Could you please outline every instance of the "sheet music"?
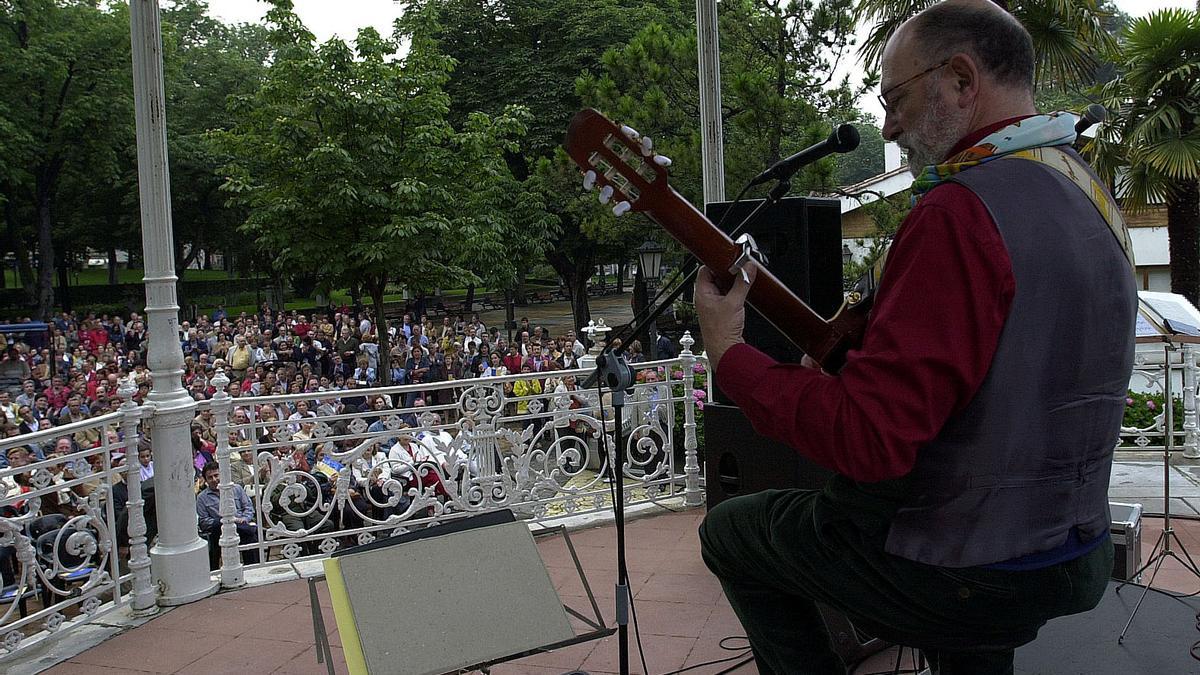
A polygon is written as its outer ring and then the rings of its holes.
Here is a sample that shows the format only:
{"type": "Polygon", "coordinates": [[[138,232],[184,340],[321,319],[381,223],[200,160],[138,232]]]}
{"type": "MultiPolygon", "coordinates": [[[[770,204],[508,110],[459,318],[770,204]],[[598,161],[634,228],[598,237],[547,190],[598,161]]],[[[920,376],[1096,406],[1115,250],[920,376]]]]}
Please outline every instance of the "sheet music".
{"type": "Polygon", "coordinates": [[[1140,291],[1139,296],[1139,312],[1137,324],[1137,336],[1162,334],[1175,334],[1200,335],[1200,312],[1180,294],[1145,291],[1140,291]],[[1152,332],[1143,333],[1144,329],[1152,332]]]}

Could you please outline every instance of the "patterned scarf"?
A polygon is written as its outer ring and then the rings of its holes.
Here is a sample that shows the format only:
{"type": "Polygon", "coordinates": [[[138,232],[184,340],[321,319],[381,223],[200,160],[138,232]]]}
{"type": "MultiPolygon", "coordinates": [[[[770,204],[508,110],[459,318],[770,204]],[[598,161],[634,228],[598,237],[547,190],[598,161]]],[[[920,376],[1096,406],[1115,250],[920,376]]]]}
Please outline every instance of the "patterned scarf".
{"type": "Polygon", "coordinates": [[[973,146],[949,158],[941,164],[926,166],[915,179],[912,188],[914,205],[919,197],[957,173],[982,163],[994,160],[1015,152],[1035,148],[1068,144],[1076,139],[1074,128],[1076,117],[1070,113],[1056,112],[1022,119],[987,136],[973,146]]]}

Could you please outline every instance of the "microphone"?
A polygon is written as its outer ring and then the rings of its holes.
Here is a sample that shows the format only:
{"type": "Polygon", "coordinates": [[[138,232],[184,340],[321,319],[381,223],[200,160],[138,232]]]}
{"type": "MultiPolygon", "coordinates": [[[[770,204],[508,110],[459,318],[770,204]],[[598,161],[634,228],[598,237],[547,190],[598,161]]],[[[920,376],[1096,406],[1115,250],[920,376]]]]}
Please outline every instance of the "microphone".
{"type": "Polygon", "coordinates": [[[1077,135],[1081,134],[1093,125],[1107,121],[1108,117],[1108,112],[1105,107],[1096,103],[1087,106],[1080,115],[1075,127],[1075,131],[1077,135]]]}
{"type": "Polygon", "coordinates": [[[777,162],[768,169],[757,176],[748,184],[754,186],[772,180],[787,180],[802,167],[834,153],[843,153],[851,151],[858,147],[860,139],[857,129],[852,124],[842,124],[835,129],[828,138],[777,162]]]}

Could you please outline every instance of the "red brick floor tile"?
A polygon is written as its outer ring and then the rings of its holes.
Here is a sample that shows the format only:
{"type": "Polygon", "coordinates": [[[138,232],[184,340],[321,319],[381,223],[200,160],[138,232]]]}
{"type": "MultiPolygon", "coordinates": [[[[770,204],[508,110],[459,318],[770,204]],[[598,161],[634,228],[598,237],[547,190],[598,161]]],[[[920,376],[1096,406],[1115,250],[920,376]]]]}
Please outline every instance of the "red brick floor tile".
{"type": "MultiPolygon", "coordinates": [[[[696,638],[652,635],[642,634],[642,640],[648,673],[662,673],[680,669],[696,642],[696,638]]],[[[582,664],[581,669],[590,672],[619,672],[619,644],[617,634],[598,641],[594,650],[582,664]]],[[[631,630],[629,637],[630,649],[630,674],[647,672],[642,667],[637,645],[631,630]]]]}
{"type": "Polygon", "coordinates": [[[702,638],[718,640],[728,636],[745,636],[745,631],[733,610],[722,597],[721,601],[715,606],[700,634],[702,638]]]}
{"type": "Polygon", "coordinates": [[[299,643],[274,640],[266,640],[245,635],[220,644],[218,648],[178,672],[182,675],[201,675],[270,673],[286,665],[311,646],[299,643]]]}
{"type": "Polygon", "coordinates": [[[644,635],[658,635],[695,638],[699,636],[713,610],[713,606],[707,605],[640,600],[635,603],[635,608],[640,631],[644,635]]]}
{"type": "Polygon", "coordinates": [[[299,580],[280,582],[223,592],[216,597],[221,598],[235,598],[239,601],[246,602],[261,602],[288,605],[296,604],[302,602],[308,603],[308,591],[307,582],[299,580]]]}
{"type": "Polygon", "coordinates": [[[69,660],[77,664],[124,669],[135,668],[158,673],[173,673],[204,657],[222,646],[222,640],[205,633],[165,629],[154,626],[160,619],[132,631],[116,636],[69,660]]]}
{"type": "Polygon", "coordinates": [[[285,606],[273,603],[249,602],[242,602],[235,593],[228,596],[211,598],[177,608],[150,623],[158,628],[184,630],[207,636],[217,635],[236,636],[254,633],[255,629],[269,621],[283,610],[285,606]]]}
{"type": "MultiPolygon", "coordinates": [[[[311,645],[314,640],[314,632],[312,622],[312,611],[311,606],[293,605],[284,608],[270,620],[256,627],[251,633],[258,638],[296,642],[303,642],[311,645]]],[[[332,608],[322,608],[322,614],[327,635],[331,634],[337,630],[336,620],[332,608]]]]}
{"type": "MultiPolygon", "coordinates": [[[[310,646],[274,672],[277,675],[326,675],[328,672],[326,664],[316,662],[316,647],[310,646]]],[[[342,649],[337,646],[331,648],[334,670],[335,674],[341,675],[349,672],[347,667],[342,649]]]]}
{"type": "Polygon", "coordinates": [[[68,661],[41,672],[50,675],[127,675],[131,673],[147,673],[152,671],[133,670],[132,666],[137,664],[117,668],[77,663],[68,661]]]}
{"type": "Polygon", "coordinates": [[[635,597],[639,599],[714,605],[724,596],[716,578],[711,575],[685,574],[678,574],[670,572],[658,572],[638,591],[635,597]]]}

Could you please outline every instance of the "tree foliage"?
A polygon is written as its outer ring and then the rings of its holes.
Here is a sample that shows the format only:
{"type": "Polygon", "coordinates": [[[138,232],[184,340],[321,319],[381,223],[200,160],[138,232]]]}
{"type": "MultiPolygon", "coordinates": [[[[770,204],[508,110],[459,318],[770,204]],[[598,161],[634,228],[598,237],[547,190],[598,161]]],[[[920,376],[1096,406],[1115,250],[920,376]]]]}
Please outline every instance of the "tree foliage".
{"type": "MultiPolygon", "coordinates": [[[[1098,69],[1115,48],[1115,41],[1106,28],[1106,20],[1112,15],[1103,9],[1097,0],[994,0],[1021,22],[1031,35],[1036,59],[1036,78],[1039,83],[1056,82],[1083,88],[1091,85],[1098,69]]],[[[875,24],[861,48],[861,54],[869,68],[878,68],[886,42],[902,23],[933,4],[937,0],[857,0],[856,13],[859,20],[875,24]]]]}
{"type": "Polygon", "coordinates": [[[1099,96],[1112,115],[1093,142],[1086,149],[1100,174],[1114,185],[1125,209],[1138,210],[1154,204],[1166,203],[1171,265],[1172,291],[1183,295],[1196,304],[1200,298],[1200,175],[1200,125],[1196,124],[1200,105],[1200,13],[1188,10],[1162,10],[1132,21],[1122,33],[1117,77],[1099,88],[1099,96]]]}
{"type": "Polygon", "coordinates": [[[129,26],[127,10],[120,4],[104,10],[85,0],[16,0],[0,3],[0,102],[0,150],[6,160],[0,169],[0,193],[5,204],[6,234],[19,259],[28,253],[24,241],[36,241],[37,272],[34,302],[38,316],[47,318],[54,304],[53,279],[58,257],[55,249],[67,243],[58,226],[68,205],[82,211],[82,199],[100,195],[120,180],[121,150],[132,143],[133,112],[131,90],[129,26]],[[90,193],[63,189],[70,176],[85,176],[97,190],[90,193]]]}
{"type": "MultiPolygon", "coordinates": [[[[511,107],[496,115],[470,114],[459,131],[448,122],[450,99],[444,88],[453,68],[453,59],[438,52],[433,13],[424,8],[409,12],[396,23],[396,35],[389,40],[370,27],[360,30],[353,47],[336,38],[317,46],[286,0],[274,0],[267,17],[276,54],[257,93],[236,98],[231,111],[236,122],[231,130],[214,134],[220,148],[233,159],[223,167],[228,194],[249,213],[241,231],[274,257],[278,270],[308,270],[323,279],[362,284],[374,301],[377,319],[383,319],[383,291],[390,283],[421,290],[482,280],[471,269],[499,268],[488,275],[504,275],[509,243],[523,243],[518,228],[539,222],[536,197],[526,197],[507,171],[501,152],[515,152],[529,120],[526,112],[511,107]],[[407,54],[398,56],[400,41],[408,43],[407,54]]],[[[381,327],[379,334],[383,377],[389,377],[387,334],[381,327]]]]}

